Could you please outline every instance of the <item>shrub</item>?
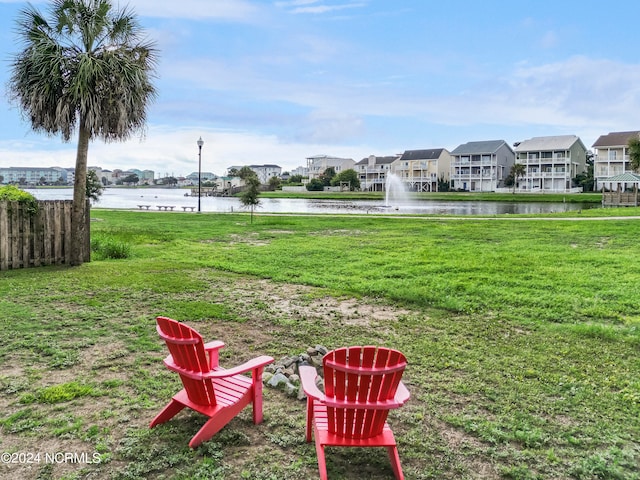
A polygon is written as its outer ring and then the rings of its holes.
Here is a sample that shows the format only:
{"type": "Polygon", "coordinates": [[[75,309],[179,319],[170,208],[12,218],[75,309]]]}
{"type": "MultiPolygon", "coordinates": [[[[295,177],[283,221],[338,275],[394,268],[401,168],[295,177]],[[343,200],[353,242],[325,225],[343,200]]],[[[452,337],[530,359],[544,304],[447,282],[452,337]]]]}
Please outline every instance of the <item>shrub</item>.
{"type": "Polygon", "coordinates": [[[31,216],[38,212],[38,201],[33,195],[18,188],[13,185],[7,185],[0,188],[0,202],[4,201],[11,202],[17,202],[25,206],[27,211],[31,216]]]}
{"type": "Polygon", "coordinates": [[[323,191],[324,189],[324,184],[321,180],[314,178],[306,185],[306,189],[309,191],[323,191]]]}
{"type": "Polygon", "coordinates": [[[103,237],[99,236],[97,237],[92,237],[90,245],[91,252],[94,253],[97,260],[112,259],[124,259],[130,257],[130,245],[122,241],[109,237],[103,237]]]}

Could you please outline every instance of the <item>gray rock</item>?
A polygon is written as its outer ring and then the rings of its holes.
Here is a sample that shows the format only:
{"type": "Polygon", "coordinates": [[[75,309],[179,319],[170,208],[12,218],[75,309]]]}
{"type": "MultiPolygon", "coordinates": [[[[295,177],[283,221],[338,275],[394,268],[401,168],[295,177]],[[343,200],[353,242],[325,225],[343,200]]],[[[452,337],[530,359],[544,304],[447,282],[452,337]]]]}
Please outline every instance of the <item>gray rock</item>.
{"type": "Polygon", "coordinates": [[[284,390],[287,395],[292,396],[296,396],[298,391],[298,387],[289,382],[287,382],[284,386],[284,390]]]}
{"type": "Polygon", "coordinates": [[[328,351],[327,347],[320,345],[316,345],[315,348],[317,352],[324,356],[325,355],[329,352],[328,351]]]}
{"type": "Polygon", "coordinates": [[[289,383],[287,378],[284,374],[280,373],[276,373],[276,374],[272,376],[269,380],[267,384],[270,386],[275,387],[279,387],[280,385],[289,383]]]}

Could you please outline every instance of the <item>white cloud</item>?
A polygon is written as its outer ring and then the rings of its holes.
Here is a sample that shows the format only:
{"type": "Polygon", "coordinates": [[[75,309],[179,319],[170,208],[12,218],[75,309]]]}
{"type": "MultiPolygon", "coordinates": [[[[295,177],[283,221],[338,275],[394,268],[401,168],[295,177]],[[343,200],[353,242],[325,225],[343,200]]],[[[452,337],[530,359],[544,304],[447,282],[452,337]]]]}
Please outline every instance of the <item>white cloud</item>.
{"type": "Polygon", "coordinates": [[[290,7],[295,6],[308,5],[316,3],[321,0],[292,0],[288,1],[278,1],[274,3],[278,7],[290,7]]]}
{"type": "Polygon", "coordinates": [[[367,6],[367,2],[354,2],[330,5],[325,3],[318,4],[319,0],[293,0],[289,1],[283,1],[275,2],[275,6],[288,9],[290,13],[297,14],[321,14],[349,9],[365,7],[367,6]]]}
{"type": "MultiPolygon", "coordinates": [[[[178,176],[185,175],[198,170],[198,148],[196,142],[200,136],[205,142],[202,151],[202,171],[211,171],[219,175],[223,174],[229,166],[240,164],[270,163],[279,165],[285,170],[291,170],[299,166],[306,166],[306,157],[320,152],[359,159],[375,150],[366,146],[341,146],[334,143],[292,141],[288,143],[282,142],[275,135],[261,134],[247,131],[215,129],[189,126],[178,129],[164,126],[151,126],[145,138],[141,141],[136,139],[121,143],[103,143],[98,141],[90,143],[88,161],[90,166],[99,166],[105,169],[124,169],[133,168],[153,170],[157,176],[168,174],[178,176]]],[[[0,157],[12,158],[6,166],[58,166],[66,168],[75,166],[76,145],[74,141],[64,144],[58,138],[38,138],[34,140],[24,140],[20,142],[5,142],[0,145],[0,157]]]]}
{"type": "Polygon", "coordinates": [[[623,130],[637,128],[637,113],[640,109],[640,65],[576,56],[560,62],[538,65],[515,65],[501,73],[491,72],[478,73],[475,83],[468,83],[463,91],[446,94],[430,90],[427,85],[402,79],[397,83],[386,78],[366,83],[347,83],[329,75],[307,76],[303,78],[275,77],[254,63],[231,64],[207,61],[197,65],[176,65],[174,70],[186,85],[197,79],[212,98],[229,93],[268,102],[282,102],[308,112],[296,134],[286,134],[301,139],[345,141],[349,138],[357,139],[366,127],[368,115],[386,119],[391,124],[398,119],[415,118],[417,122],[454,126],[467,125],[547,126],[551,129],[573,129],[577,135],[583,129],[599,127],[604,131],[623,130]]]}
{"type": "Polygon", "coordinates": [[[339,144],[350,141],[362,134],[364,125],[363,119],[357,115],[352,114],[340,111],[313,111],[306,117],[303,125],[298,131],[297,137],[301,142],[332,144],[339,144]]]}
{"type": "Polygon", "coordinates": [[[182,0],[178,2],[172,1],[142,0],[121,1],[121,6],[128,5],[132,7],[137,14],[151,17],[172,18],[185,18],[197,20],[202,19],[216,19],[236,21],[244,21],[255,18],[260,9],[257,5],[251,2],[243,0],[182,0]]]}

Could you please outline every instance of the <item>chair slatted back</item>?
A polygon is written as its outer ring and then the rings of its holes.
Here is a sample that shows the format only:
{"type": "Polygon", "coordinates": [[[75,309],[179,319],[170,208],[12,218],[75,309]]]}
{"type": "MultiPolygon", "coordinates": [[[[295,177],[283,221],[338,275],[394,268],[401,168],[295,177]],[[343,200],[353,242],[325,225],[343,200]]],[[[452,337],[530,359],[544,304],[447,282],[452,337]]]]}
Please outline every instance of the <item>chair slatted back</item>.
{"type": "Polygon", "coordinates": [[[330,432],[347,438],[359,439],[372,437],[381,433],[387,419],[389,407],[383,408],[384,401],[393,400],[398,386],[407,363],[404,355],[399,351],[383,347],[367,346],[343,347],[329,352],[323,359],[325,396],[330,400],[346,405],[338,407],[332,406],[327,407],[328,428],[330,432]]]}
{"type": "Polygon", "coordinates": [[[194,374],[209,372],[210,368],[202,337],[197,331],[187,325],[165,317],[157,317],[157,330],[160,336],[164,340],[173,359],[175,369],[178,373],[188,396],[192,402],[202,405],[216,405],[216,400],[212,379],[193,379],[194,374]]]}

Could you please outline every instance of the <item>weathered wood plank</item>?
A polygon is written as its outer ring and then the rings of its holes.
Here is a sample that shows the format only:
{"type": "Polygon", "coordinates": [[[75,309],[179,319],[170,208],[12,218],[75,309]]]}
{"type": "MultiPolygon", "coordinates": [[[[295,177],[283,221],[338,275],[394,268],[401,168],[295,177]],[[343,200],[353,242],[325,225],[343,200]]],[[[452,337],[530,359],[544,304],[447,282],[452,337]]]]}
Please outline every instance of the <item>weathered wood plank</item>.
{"type": "Polygon", "coordinates": [[[22,257],[23,268],[27,268],[31,266],[32,257],[31,254],[31,244],[32,240],[31,235],[31,215],[25,212],[24,211],[20,217],[21,229],[22,257]]]}
{"type": "Polygon", "coordinates": [[[63,241],[62,236],[60,204],[57,200],[53,204],[53,216],[52,214],[53,222],[52,228],[54,243],[54,254],[53,263],[57,265],[57,264],[61,264],[63,259],[62,255],[63,241]]]}
{"type": "Polygon", "coordinates": [[[62,217],[60,220],[63,226],[64,244],[64,255],[63,262],[69,265],[71,262],[71,215],[73,215],[73,205],[70,203],[66,203],[62,205],[62,217]]]}
{"type": "Polygon", "coordinates": [[[3,201],[0,205],[0,271],[9,269],[9,232],[8,203],[3,201]]]}
{"type": "Polygon", "coordinates": [[[10,225],[9,236],[11,244],[11,268],[16,269],[22,267],[21,259],[20,252],[21,254],[20,221],[21,210],[17,202],[9,202],[10,216],[10,225]]]}
{"type": "Polygon", "coordinates": [[[50,228],[51,223],[50,218],[50,208],[47,204],[47,208],[44,208],[42,212],[43,232],[43,265],[50,265],[52,256],[52,236],[50,228]]]}

